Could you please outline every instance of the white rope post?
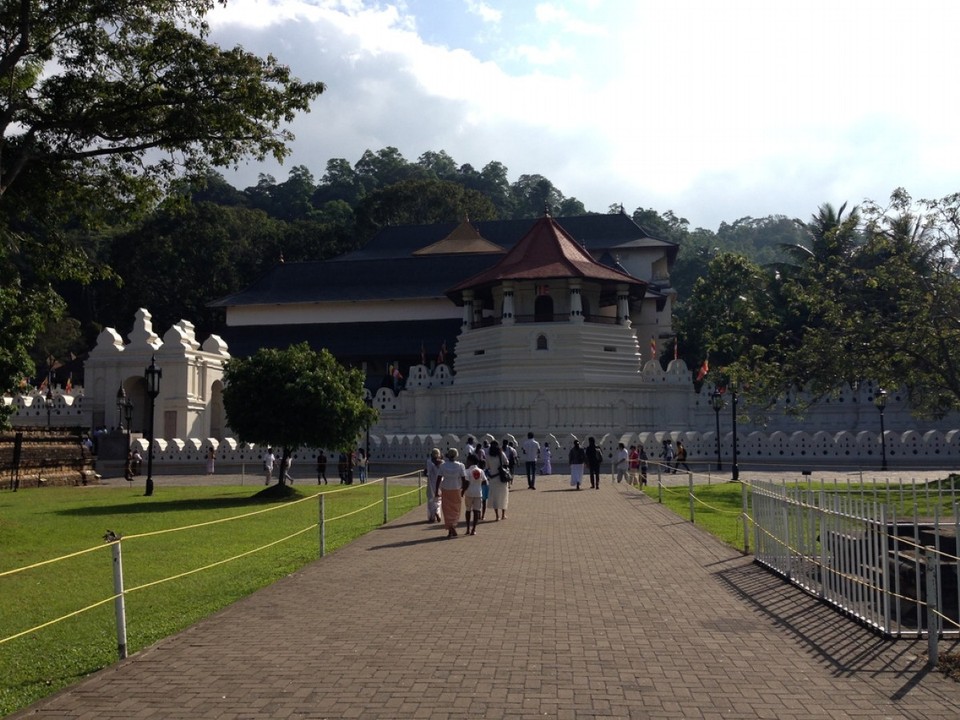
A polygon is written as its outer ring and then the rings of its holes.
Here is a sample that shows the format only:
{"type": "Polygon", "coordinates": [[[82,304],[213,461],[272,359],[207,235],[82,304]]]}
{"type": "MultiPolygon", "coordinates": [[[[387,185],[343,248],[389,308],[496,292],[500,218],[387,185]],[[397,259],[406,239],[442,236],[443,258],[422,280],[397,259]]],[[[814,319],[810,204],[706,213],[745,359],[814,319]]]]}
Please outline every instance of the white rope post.
{"type": "Polygon", "coordinates": [[[319,521],[318,525],[319,531],[319,551],[320,557],[325,557],[325,493],[319,493],[319,521]]]}
{"type": "Polygon", "coordinates": [[[744,535],[744,555],[749,554],[750,543],[749,542],[749,526],[748,505],[747,488],[749,483],[745,482],[741,483],[742,499],[741,503],[742,507],[743,531],[744,535]]]}
{"type": "Polygon", "coordinates": [[[693,480],[693,476],[692,472],[688,472],[688,491],[689,497],[690,519],[690,523],[695,523],[695,502],[693,480]]]}
{"type": "Polygon", "coordinates": [[[662,464],[657,462],[658,490],[658,503],[662,504],[663,491],[662,472],[662,464]]]}
{"type": "Polygon", "coordinates": [[[383,524],[386,524],[388,521],[388,498],[387,481],[387,477],[384,475],[382,485],[383,483],[383,524]]]}
{"type": "Polygon", "coordinates": [[[115,609],[118,655],[121,660],[127,658],[127,638],[125,612],[124,583],[123,578],[121,544],[118,537],[112,546],[112,556],[115,600],[114,605],[115,609]]]}

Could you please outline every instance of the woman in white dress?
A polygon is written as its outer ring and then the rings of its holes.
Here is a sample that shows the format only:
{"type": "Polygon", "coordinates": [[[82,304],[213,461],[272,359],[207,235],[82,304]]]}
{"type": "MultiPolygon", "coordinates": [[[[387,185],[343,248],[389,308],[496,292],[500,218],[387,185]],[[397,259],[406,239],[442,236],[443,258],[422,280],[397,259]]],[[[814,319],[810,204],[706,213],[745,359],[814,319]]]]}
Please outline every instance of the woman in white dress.
{"type": "Polygon", "coordinates": [[[494,440],[490,444],[487,459],[487,472],[490,484],[489,491],[488,506],[494,510],[495,520],[506,519],[506,512],[509,500],[509,483],[502,480],[501,468],[509,470],[509,463],[498,442],[494,440]]]}

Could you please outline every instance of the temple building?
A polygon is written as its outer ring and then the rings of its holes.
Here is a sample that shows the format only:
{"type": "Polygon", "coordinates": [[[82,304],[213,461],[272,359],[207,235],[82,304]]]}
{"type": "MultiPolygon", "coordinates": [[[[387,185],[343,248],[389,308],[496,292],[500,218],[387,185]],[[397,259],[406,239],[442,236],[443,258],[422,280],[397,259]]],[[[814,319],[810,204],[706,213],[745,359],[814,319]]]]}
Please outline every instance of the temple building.
{"type": "MultiPolygon", "coordinates": [[[[210,303],[225,310],[226,326],[221,334],[234,355],[247,356],[261,347],[284,347],[305,340],[315,349],[328,348],[342,363],[366,369],[369,388],[374,391],[396,366],[405,376],[410,366],[451,363],[464,321],[463,303],[470,304],[470,322],[501,322],[504,287],[509,301],[530,308],[507,318],[506,326],[537,324],[571,312],[571,303],[580,302],[574,322],[609,336],[610,326],[627,319],[643,351],[673,336],[670,321],[674,291],[669,284],[669,271],[678,251],[677,245],[651,237],[623,212],[552,219],[464,222],[384,228],[361,249],[324,262],[280,263],[243,291],[210,303]],[[516,248],[533,226],[547,223],[564,236],[562,254],[549,259],[529,253],[512,271],[521,273],[504,279],[504,284],[487,282],[474,290],[447,292],[505,262],[517,262],[516,248]],[[590,264],[593,277],[584,277],[578,267],[590,264]],[[624,286],[625,296],[617,299],[617,281],[624,286]],[[605,283],[592,282],[603,275],[605,283]],[[576,285],[587,282],[579,293],[576,285]]],[[[554,329],[549,339],[562,344],[568,341],[554,329]]],[[[634,356],[634,373],[640,359],[634,356]]]]}

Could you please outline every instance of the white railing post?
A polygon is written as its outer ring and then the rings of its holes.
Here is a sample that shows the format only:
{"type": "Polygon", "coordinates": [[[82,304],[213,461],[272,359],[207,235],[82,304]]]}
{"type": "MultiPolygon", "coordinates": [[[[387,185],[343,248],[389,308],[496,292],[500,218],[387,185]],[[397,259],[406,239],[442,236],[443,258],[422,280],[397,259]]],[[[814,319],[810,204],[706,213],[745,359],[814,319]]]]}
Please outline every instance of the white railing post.
{"type": "Polygon", "coordinates": [[[749,527],[748,504],[747,490],[749,483],[744,481],[741,485],[742,497],[742,514],[743,522],[744,544],[744,555],[749,554],[750,543],[749,542],[749,527]]]}
{"type": "Polygon", "coordinates": [[[318,525],[319,531],[319,551],[320,557],[325,557],[325,497],[326,493],[319,493],[319,521],[318,525]]]}
{"type": "Polygon", "coordinates": [[[127,656],[127,641],[124,588],[120,537],[111,538],[112,532],[108,536],[108,542],[112,542],[112,553],[114,588],[115,598],[114,602],[116,622],[117,645],[119,658],[124,660],[127,656]]]}
{"type": "Polygon", "coordinates": [[[388,492],[387,485],[388,479],[385,475],[382,482],[383,486],[383,524],[386,524],[388,521],[388,492]]]}
{"type": "Polygon", "coordinates": [[[692,472],[688,472],[688,490],[689,498],[690,520],[691,523],[695,523],[695,501],[693,483],[693,476],[692,472]]]}

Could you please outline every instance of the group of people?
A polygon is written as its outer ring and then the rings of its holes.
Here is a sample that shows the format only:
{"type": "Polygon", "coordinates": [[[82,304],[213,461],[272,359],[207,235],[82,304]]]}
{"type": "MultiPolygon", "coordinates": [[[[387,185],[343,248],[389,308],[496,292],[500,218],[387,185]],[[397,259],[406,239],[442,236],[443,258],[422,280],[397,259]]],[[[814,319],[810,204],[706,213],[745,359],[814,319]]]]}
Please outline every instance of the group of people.
{"type": "Polygon", "coordinates": [[[428,523],[443,522],[449,538],[458,536],[458,527],[462,510],[466,521],[466,535],[476,535],[478,523],[484,519],[488,507],[493,510],[495,521],[506,520],[510,490],[517,461],[517,454],[510,441],[505,439],[502,446],[495,440],[478,444],[473,437],[468,437],[464,450],[465,461],[459,461],[460,453],[457,448],[448,448],[445,459],[438,447],[433,449],[426,465],[428,523]]]}
{"type": "MultiPolygon", "coordinates": [[[[355,472],[361,484],[366,482],[369,458],[365,449],[361,447],[355,452],[340,452],[338,460],[338,473],[341,484],[353,484],[355,472]]],[[[322,449],[318,451],[316,468],[317,476],[317,484],[328,484],[327,471],[328,457],[322,449]]],[[[269,485],[272,479],[276,463],[276,457],[269,446],[263,458],[263,469],[265,476],[265,485],[269,485]]],[[[292,465],[292,455],[288,455],[281,461],[280,476],[283,481],[293,485],[294,480],[290,473],[292,465]]]]}
{"type": "Polygon", "coordinates": [[[587,448],[582,447],[579,440],[574,440],[573,446],[569,452],[568,457],[570,469],[570,485],[576,490],[580,491],[585,468],[589,477],[591,489],[599,489],[600,483],[600,473],[603,460],[602,450],[597,446],[595,438],[591,436],[588,440],[587,448]]]}

